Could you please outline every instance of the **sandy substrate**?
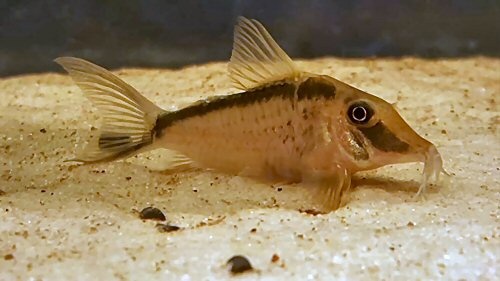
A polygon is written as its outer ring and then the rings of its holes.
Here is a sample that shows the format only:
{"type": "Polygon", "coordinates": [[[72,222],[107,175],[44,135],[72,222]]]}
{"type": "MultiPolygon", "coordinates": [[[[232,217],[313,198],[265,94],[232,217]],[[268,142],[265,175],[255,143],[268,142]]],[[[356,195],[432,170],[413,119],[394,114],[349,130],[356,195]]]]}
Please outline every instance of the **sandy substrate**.
{"type": "MultiPolygon", "coordinates": [[[[392,166],[360,175],[345,207],[326,215],[314,215],[299,211],[314,208],[314,202],[303,199],[306,191],[301,186],[271,186],[248,179],[203,171],[190,171],[174,174],[159,171],[165,162],[163,152],[157,151],[122,162],[85,166],[73,166],[62,161],[72,157],[99,125],[96,111],[67,76],[58,74],[29,75],[0,80],[0,280],[109,280],[118,279],[141,280],[218,280],[232,278],[224,263],[234,255],[245,255],[256,270],[233,278],[273,280],[278,279],[305,280],[444,279],[491,280],[500,278],[499,268],[500,242],[500,144],[498,99],[500,95],[500,60],[488,58],[428,61],[408,58],[399,60],[354,60],[322,59],[299,63],[308,71],[330,75],[392,102],[397,101],[400,113],[415,130],[436,144],[443,156],[445,168],[452,174],[450,185],[431,189],[424,200],[413,201],[422,167],[417,164],[392,166]],[[151,205],[162,210],[170,223],[182,227],[178,232],[162,233],[155,228],[156,222],[139,220],[137,211],[151,205]]],[[[148,70],[128,69],[115,72],[153,101],[167,109],[182,106],[200,98],[231,93],[223,62],[175,70],[148,70]]]]}

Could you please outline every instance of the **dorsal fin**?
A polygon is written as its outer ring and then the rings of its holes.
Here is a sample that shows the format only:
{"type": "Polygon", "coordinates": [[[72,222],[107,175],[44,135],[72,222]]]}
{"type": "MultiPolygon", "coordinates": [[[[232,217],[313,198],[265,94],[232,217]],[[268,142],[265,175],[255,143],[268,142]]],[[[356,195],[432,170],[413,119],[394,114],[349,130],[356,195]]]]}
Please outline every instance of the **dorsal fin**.
{"type": "Polygon", "coordinates": [[[283,51],[266,30],[261,23],[256,20],[239,17],[237,25],[235,26],[233,47],[231,59],[228,67],[230,78],[234,87],[238,89],[246,91],[263,85],[269,83],[289,78],[292,79],[300,75],[300,71],[295,65],[289,56],[283,51]]]}

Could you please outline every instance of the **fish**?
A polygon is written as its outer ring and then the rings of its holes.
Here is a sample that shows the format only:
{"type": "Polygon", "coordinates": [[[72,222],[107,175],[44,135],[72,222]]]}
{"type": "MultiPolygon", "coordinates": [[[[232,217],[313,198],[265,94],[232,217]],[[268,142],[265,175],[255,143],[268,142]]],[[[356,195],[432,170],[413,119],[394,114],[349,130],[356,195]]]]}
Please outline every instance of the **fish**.
{"type": "Polygon", "coordinates": [[[434,144],[417,134],[390,103],[376,96],[363,91],[330,76],[311,73],[299,68],[271,36],[258,20],[239,17],[235,26],[232,52],[228,67],[229,78],[237,93],[203,99],[177,110],[165,110],[156,105],[124,81],[104,68],[79,58],[69,57],[60,57],[54,60],[67,71],[76,84],[98,109],[104,120],[98,135],[74,161],[86,164],[113,161],[126,158],[152,149],[163,148],[173,152],[176,160],[172,162],[171,169],[183,165],[213,170],[230,175],[242,175],[263,181],[301,183],[309,190],[322,208],[332,212],[340,207],[344,196],[350,189],[352,175],[356,172],[375,169],[386,165],[413,162],[423,162],[424,166],[417,196],[424,193],[433,180],[437,182],[441,173],[445,173],[441,156],[434,144]]]}

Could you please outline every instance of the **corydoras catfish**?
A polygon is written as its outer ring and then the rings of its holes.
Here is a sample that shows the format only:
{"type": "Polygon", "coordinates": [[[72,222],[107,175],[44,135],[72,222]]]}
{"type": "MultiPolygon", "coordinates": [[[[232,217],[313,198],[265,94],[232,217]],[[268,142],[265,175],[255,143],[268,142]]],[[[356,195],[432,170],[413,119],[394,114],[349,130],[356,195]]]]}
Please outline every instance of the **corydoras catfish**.
{"type": "Polygon", "coordinates": [[[193,166],[212,169],[227,174],[249,176],[263,181],[272,180],[279,182],[302,182],[307,189],[320,191],[314,193],[328,211],[340,207],[342,195],[350,189],[352,173],[373,169],[389,164],[409,162],[424,162],[423,176],[417,195],[425,191],[431,179],[437,181],[442,168],[441,156],[433,144],[420,136],[406,123],[391,104],[379,98],[326,75],[318,75],[301,70],[278,45],[258,21],[240,17],[235,28],[233,49],[228,68],[230,80],[239,93],[205,99],[176,111],[167,111],[155,105],[131,86],[107,70],[82,59],[67,57],[62,57],[55,60],[69,73],[75,82],[103,115],[103,124],[98,136],[75,161],[86,163],[106,162],[125,158],[150,149],[166,148],[180,155],[193,166]]]}

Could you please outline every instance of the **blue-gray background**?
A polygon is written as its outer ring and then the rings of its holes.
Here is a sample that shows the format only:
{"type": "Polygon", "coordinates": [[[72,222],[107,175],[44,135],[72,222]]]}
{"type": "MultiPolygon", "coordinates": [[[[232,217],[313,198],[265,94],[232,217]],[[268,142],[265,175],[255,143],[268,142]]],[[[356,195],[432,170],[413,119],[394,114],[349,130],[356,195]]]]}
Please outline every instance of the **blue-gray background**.
{"type": "Polygon", "coordinates": [[[312,1],[300,0],[278,1],[265,0],[257,1],[199,1],[187,0],[171,1],[149,0],[69,0],[65,1],[47,0],[30,1],[12,0],[0,0],[0,76],[5,76],[26,73],[59,70],[52,61],[56,56],[67,55],[82,57],[111,68],[127,66],[150,67],[175,67],[212,61],[224,61],[230,57],[233,25],[238,15],[256,18],[262,22],[276,39],[292,57],[308,58],[326,56],[354,57],[383,56],[458,57],[474,55],[500,56],[500,0],[364,0],[312,1]]]}

